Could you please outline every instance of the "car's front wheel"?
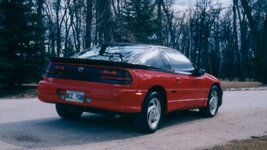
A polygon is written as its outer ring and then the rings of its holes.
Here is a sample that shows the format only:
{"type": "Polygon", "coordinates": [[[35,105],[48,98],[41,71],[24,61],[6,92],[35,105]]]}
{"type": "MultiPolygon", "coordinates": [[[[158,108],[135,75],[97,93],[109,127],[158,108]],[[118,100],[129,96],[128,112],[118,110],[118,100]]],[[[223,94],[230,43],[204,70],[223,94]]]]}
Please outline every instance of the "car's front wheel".
{"type": "Polygon", "coordinates": [[[219,106],[219,90],[217,86],[212,86],[210,90],[208,98],[207,105],[205,108],[200,108],[200,112],[204,115],[208,117],[213,117],[217,114],[219,106]]]}
{"type": "Polygon", "coordinates": [[[162,106],[161,101],[162,103],[162,98],[160,94],[158,92],[154,91],[150,91],[147,95],[143,104],[142,107],[141,113],[135,116],[134,122],[137,128],[143,131],[149,132],[152,133],[156,131],[159,125],[161,119],[162,113],[162,106]]]}
{"type": "Polygon", "coordinates": [[[79,109],[65,104],[61,104],[57,103],[56,106],[56,110],[59,116],[64,119],[76,119],[80,118],[81,114],[82,116],[83,111],[79,110],[79,109]]]}

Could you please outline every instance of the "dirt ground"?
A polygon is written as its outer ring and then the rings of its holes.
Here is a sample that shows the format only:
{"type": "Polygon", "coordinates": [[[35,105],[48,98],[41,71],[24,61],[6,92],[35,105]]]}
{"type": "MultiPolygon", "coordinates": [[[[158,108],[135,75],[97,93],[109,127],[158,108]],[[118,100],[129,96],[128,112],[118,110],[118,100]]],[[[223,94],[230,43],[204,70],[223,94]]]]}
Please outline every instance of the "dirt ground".
{"type": "Polygon", "coordinates": [[[37,89],[38,85],[36,84],[23,84],[23,85],[15,87],[1,87],[0,90],[0,98],[11,98],[9,99],[18,98],[31,98],[36,97],[38,96],[38,92],[37,89]]]}
{"type": "Polygon", "coordinates": [[[252,136],[251,139],[243,140],[236,140],[232,141],[228,144],[219,146],[216,146],[205,150],[237,150],[266,150],[267,148],[267,135],[264,136],[260,137],[258,137],[252,136]]]}

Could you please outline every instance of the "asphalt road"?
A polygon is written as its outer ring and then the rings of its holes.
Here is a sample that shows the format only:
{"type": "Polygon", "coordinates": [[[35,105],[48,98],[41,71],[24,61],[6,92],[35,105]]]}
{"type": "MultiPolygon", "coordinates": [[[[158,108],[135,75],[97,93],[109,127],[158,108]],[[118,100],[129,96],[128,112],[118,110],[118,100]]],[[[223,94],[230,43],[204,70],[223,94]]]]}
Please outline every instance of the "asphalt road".
{"type": "Polygon", "coordinates": [[[215,118],[205,118],[201,116],[195,111],[169,114],[165,117],[159,130],[153,134],[146,134],[135,131],[131,126],[131,123],[128,118],[122,118],[114,119],[101,115],[97,115],[88,113],[84,113],[80,120],[72,121],[63,120],[58,117],[55,110],[54,105],[40,102],[36,98],[30,99],[0,99],[0,150],[11,149],[76,149],[90,149],[94,150],[111,149],[117,150],[120,149],[124,150],[161,149],[202,149],[216,145],[223,144],[235,139],[245,139],[251,136],[267,135],[267,90],[262,91],[242,91],[224,92],[224,102],[215,118]]]}

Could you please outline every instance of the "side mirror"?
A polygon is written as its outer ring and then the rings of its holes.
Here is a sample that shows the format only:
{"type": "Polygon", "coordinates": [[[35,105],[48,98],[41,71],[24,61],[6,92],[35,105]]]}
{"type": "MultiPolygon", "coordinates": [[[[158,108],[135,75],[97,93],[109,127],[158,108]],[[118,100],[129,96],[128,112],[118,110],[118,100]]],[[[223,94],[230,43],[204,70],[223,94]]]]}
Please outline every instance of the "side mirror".
{"type": "Polygon", "coordinates": [[[201,76],[205,74],[205,69],[201,68],[198,70],[198,74],[201,76]]]}

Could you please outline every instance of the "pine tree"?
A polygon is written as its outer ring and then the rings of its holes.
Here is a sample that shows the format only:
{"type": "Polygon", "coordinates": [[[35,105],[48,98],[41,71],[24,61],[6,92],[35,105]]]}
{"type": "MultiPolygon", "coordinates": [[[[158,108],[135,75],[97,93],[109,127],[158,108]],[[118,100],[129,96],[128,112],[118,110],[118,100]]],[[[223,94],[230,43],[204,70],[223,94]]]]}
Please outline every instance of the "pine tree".
{"type": "Polygon", "coordinates": [[[156,38],[159,32],[161,32],[162,27],[161,26],[158,20],[156,13],[154,13],[154,6],[151,0],[136,0],[134,1],[126,1],[123,10],[122,8],[123,14],[123,19],[125,23],[126,29],[134,35],[134,41],[138,43],[159,43],[158,38],[156,38]]]}
{"type": "Polygon", "coordinates": [[[4,85],[3,81],[4,81],[9,78],[7,77],[9,76],[6,70],[10,64],[10,62],[5,57],[6,52],[7,54],[8,44],[8,40],[6,39],[7,31],[5,29],[5,23],[4,21],[6,17],[4,8],[5,6],[3,1],[1,2],[0,3],[0,87],[4,85]]]}
{"type": "Polygon", "coordinates": [[[16,85],[28,82],[34,81],[38,77],[42,75],[38,74],[42,68],[44,48],[43,30],[42,24],[38,23],[38,19],[40,19],[34,8],[34,3],[30,0],[3,0],[1,3],[1,15],[2,19],[1,23],[0,36],[1,40],[0,47],[0,85],[16,85]]]}

